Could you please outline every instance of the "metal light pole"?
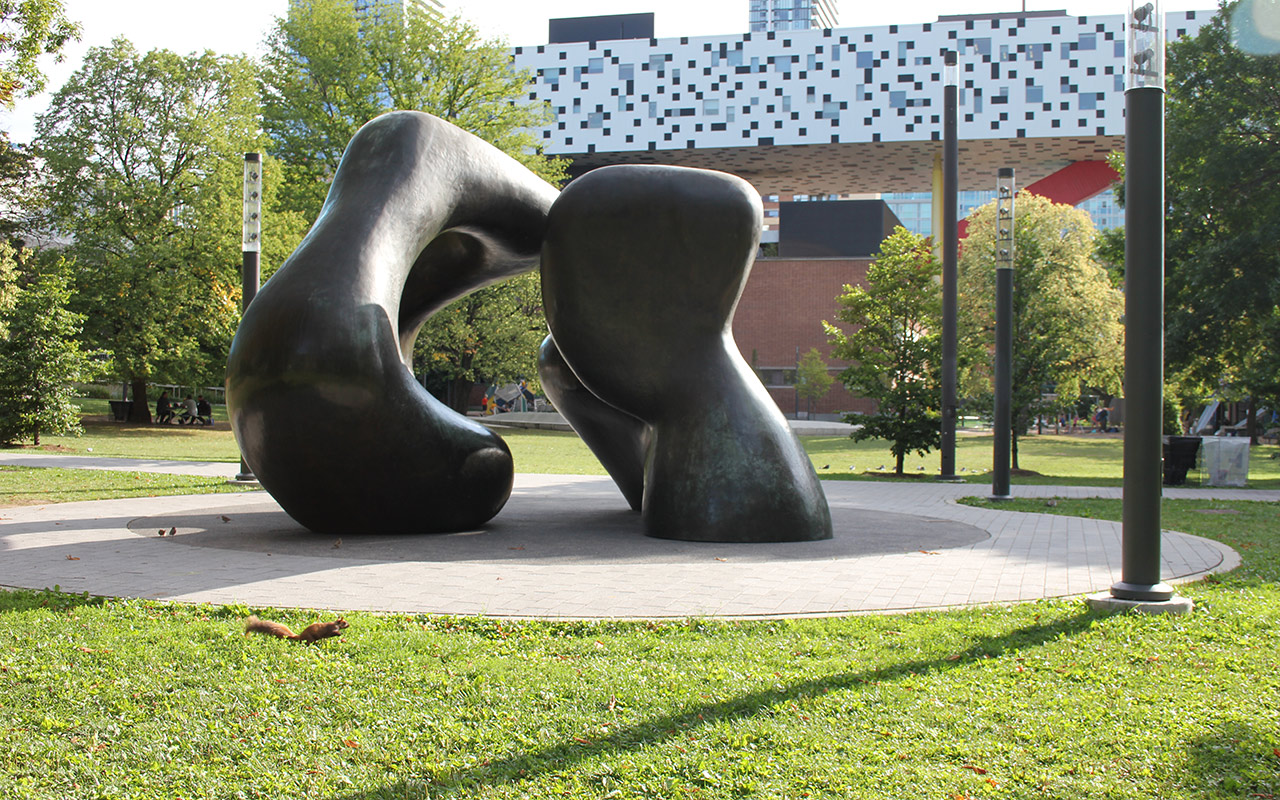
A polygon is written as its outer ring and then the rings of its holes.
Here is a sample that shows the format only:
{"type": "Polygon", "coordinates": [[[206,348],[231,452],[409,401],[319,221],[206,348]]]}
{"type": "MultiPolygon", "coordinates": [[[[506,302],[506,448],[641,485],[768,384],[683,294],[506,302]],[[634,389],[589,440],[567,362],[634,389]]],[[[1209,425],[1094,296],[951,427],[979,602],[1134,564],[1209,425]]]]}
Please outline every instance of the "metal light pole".
{"type": "Polygon", "coordinates": [[[944,55],[943,202],[942,239],[942,357],[941,374],[942,386],[941,409],[941,479],[955,480],[955,443],[957,416],[957,293],[958,230],[957,209],[958,175],[957,103],[958,97],[958,60],[956,51],[947,51],[944,55]]]}
{"type": "Polygon", "coordinates": [[[1000,168],[998,172],[997,193],[996,282],[996,331],[994,369],[994,439],[992,499],[1006,499],[1010,498],[1012,353],[1013,345],[1013,299],[1014,199],[1015,189],[1013,168],[1000,168]]]}
{"type": "Polygon", "coordinates": [[[1161,581],[1161,520],[1163,377],[1164,208],[1164,49],[1163,20],[1158,0],[1131,0],[1127,27],[1126,91],[1125,316],[1126,321],[1122,579],[1111,587],[1111,597],[1121,600],[1164,601],[1173,598],[1173,588],[1161,581]]]}
{"type": "MultiPolygon", "coordinates": [[[[257,151],[244,154],[242,254],[242,313],[247,310],[259,287],[260,279],[261,217],[262,172],[260,155],[257,151]]],[[[253,482],[256,478],[242,455],[240,463],[240,473],[235,476],[236,481],[253,482]]]]}

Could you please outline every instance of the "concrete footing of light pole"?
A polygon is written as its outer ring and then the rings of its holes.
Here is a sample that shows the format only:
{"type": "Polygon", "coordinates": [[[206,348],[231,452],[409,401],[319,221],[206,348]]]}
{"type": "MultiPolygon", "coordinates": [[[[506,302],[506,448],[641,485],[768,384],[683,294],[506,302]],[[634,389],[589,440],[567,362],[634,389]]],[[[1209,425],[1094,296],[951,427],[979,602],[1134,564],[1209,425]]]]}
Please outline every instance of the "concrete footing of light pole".
{"type": "Polygon", "coordinates": [[[1149,614],[1169,614],[1182,615],[1189,614],[1193,609],[1193,602],[1189,599],[1176,594],[1166,600],[1132,600],[1118,598],[1112,595],[1110,589],[1086,596],[1087,605],[1094,610],[1116,612],[1131,612],[1149,614]]]}

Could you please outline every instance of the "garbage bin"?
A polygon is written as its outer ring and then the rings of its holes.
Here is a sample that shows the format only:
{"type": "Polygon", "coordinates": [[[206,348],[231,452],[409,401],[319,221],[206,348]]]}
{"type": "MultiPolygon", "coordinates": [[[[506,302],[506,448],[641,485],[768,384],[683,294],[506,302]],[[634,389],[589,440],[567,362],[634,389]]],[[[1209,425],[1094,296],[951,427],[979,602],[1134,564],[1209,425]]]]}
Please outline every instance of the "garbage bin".
{"type": "Polygon", "coordinates": [[[115,421],[126,421],[133,401],[127,401],[123,400],[119,401],[111,400],[109,402],[115,421]]]}
{"type": "Polygon", "coordinates": [[[1206,474],[1206,485],[1244,487],[1247,481],[1250,451],[1250,440],[1246,437],[1235,437],[1216,436],[1204,438],[1204,470],[1206,474]]]}
{"type": "Polygon", "coordinates": [[[1165,436],[1162,443],[1163,459],[1163,484],[1172,486],[1183,485],[1189,470],[1195,467],[1197,454],[1201,444],[1201,438],[1190,436],[1165,436]]]}

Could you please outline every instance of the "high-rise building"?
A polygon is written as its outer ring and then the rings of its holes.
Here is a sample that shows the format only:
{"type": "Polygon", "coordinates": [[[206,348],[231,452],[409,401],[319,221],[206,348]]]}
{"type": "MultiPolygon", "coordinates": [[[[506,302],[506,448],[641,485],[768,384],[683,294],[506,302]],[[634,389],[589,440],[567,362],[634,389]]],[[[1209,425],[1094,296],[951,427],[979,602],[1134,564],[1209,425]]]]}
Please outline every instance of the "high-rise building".
{"type": "Polygon", "coordinates": [[[837,23],[836,5],[835,0],[750,0],[749,15],[750,32],[781,31],[835,28],[837,23]]]}
{"type": "Polygon", "coordinates": [[[404,15],[419,13],[428,16],[442,17],[444,9],[443,0],[353,0],[357,14],[363,18],[378,19],[383,18],[391,14],[404,15]]]}
{"type": "MultiPolygon", "coordinates": [[[[395,15],[421,14],[432,17],[442,18],[444,14],[443,0],[350,0],[360,20],[379,20],[395,15]]],[[[308,0],[290,0],[289,4],[290,10],[301,4],[308,3],[308,0]]]]}

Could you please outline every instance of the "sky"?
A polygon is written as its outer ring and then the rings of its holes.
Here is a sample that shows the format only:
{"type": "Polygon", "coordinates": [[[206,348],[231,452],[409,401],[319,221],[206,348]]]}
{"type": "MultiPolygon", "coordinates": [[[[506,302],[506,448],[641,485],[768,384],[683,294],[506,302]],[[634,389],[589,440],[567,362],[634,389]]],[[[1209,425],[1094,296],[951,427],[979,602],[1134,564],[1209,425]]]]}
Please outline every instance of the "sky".
{"type": "MultiPolygon", "coordinates": [[[[65,0],[68,16],[83,26],[82,40],[66,48],[63,63],[41,62],[50,81],[46,93],[18,102],[12,112],[0,112],[0,129],[7,129],[13,142],[28,143],[34,134],[35,117],[47,107],[50,95],[80,66],[88,47],[105,45],[121,34],[142,51],[163,47],[182,53],[211,49],[217,52],[258,55],[275,19],[285,14],[289,0],[86,0],[65,0]]],[[[655,12],[655,33],[658,38],[741,33],[747,29],[748,0],[445,0],[447,12],[471,20],[486,38],[502,39],[511,45],[545,44],[549,18],[645,12],[655,12]]],[[[911,0],[836,0],[840,28],[933,22],[942,14],[1064,10],[1079,16],[1127,14],[1128,0],[911,0]]],[[[1165,12],[1216,8],[1217,0],[1164,0],[1162,7],[1165,12]]]]}

